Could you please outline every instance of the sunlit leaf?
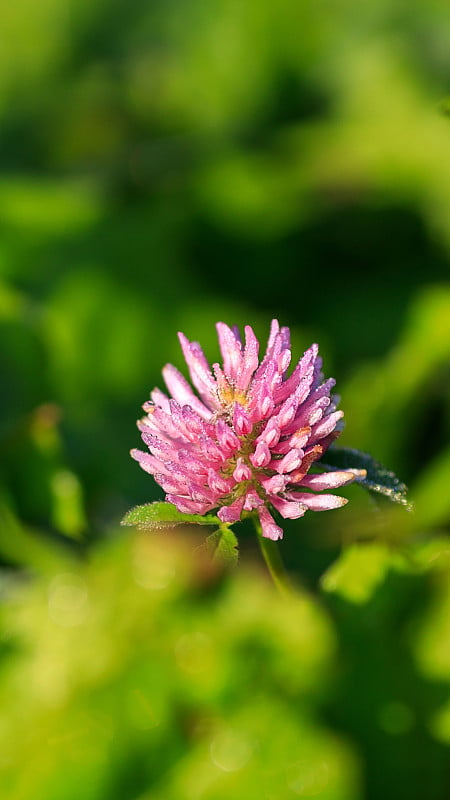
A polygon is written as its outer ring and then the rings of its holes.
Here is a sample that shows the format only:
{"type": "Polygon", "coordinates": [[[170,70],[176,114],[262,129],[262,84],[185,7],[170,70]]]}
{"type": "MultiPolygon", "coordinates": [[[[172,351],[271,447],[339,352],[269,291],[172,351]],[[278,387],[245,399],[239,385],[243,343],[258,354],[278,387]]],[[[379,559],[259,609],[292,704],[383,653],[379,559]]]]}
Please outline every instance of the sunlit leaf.
{"type": "Polygon", "coordinates": [[[126,514],[121,523],[123,525],[130,526],[134,526],[141,530],[154,530],[173,527],[181,524],[220,525],[219,519],[213,515],[206,515],[202,516],[193,514],[187,514],[179,512],[173,504],[165,502],[156,502],[135,507],[126,514]]]}
{"type": "Polygon", "coordinates": [[[377,543],[356,544],[346,548],[342,554],[321,577],[321,586],[326,592],[338,594],[347,600],[356,604],[362,604],[368,601],[382,582],[395,558],[394,554],[384,545],[377,543]]]}
{"type": "Polygon", "coordinates": [[[412,510],[412,506],[407,497],[408,488],[397,476],[368,454],[349,448],[336,448],[332,447],[327,452],[325,456],[326,463],[321,465],[326,468],[355,469],[367,471],[366,477],[357,479],[358,484],[371,492],[383,495],[393,502],[404,505],[408,510],[412,510]]]}

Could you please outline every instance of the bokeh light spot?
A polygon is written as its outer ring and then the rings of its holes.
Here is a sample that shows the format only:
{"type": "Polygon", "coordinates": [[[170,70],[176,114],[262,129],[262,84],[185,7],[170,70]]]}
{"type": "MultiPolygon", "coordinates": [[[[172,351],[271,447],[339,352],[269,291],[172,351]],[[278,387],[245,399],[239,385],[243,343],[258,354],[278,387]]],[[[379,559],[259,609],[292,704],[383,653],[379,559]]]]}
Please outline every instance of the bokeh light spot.
{"type": "Polygon", "coordinates": [[[328,785],[329,781],[329,768],[326,762],[312,763],[305,760],[302,760],[297,762],[288,769],[287,780],[288,786],[294,793],[300,797],[312,797],[320,795],[328,785]]]}
{"type": "Polygon", "coordinates": [[[87,588],[85,583],[80,577],[73,573],[61,573],[54,578],[51,582],[48,591],[48,613],[51,620],[61,627],[72,627],[80,625],[87,619],[89,612],[89,601],[87,588]]]}
{"type": "Polygon", "coordinates": [[[133,569],[135,583],[145,589],[153,591],[161,591],[167,588],[171,583],[175,576],[175,570],[173,564],[160,553],[154,552],[149,560],[141,560],[139,552],[134,560],[133,569]]]}
{"type": "Polygon", "coordinates": [[[211,759],[214,765],[225,772],[234,772],[240,770],[247,764],[251,757],[253,751],[253,747],[251,741],[241,733],[233,730],[224,730],[217,734],[210,744],[210,751],[211,759]]]}
{"type": "Polygon", "coordinates": [[[202,632],[198,631],[193,633],[184,635],[178,639],[175,645],[175,653],[178,665],[185,671],[193,674],[205,671],[212,665],[212,644],[210,638],[202,632]]]}
{"type": "Polygon", "coordinates": [[[387,733],[394,736],[406,734],[411,730],[414,724],[414,717],[410,708],[404,703],[394,701],[385,704],[381,708],[378,716],[380,727],[387,733]]]}

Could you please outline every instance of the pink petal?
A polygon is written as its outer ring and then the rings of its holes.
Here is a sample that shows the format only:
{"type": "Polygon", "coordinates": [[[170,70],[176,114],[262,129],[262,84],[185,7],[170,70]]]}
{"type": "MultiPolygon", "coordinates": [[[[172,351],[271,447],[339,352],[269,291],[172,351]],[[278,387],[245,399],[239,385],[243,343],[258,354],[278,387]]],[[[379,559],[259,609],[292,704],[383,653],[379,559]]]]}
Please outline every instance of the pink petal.
{"type": "Polygon", "coordinates": [[[313,395],[313,399],[318,399],[325,395],[330,395],[330,390],[334,387],[336,383],[335,379],[331,378],[325,381],[314,391],[313,395]]]}
{"type": "Polygon", "coordinates": [[[299,482],[309,470],[312,464],[320,458],[323,453],[323,447],[320,445],[315,445],[312,447],[308,447],[308,449],[304,451],[304,456],[300,468],[290,475],[290,481],[293,483],[299,482]]]}
{"type": "Polygon", "coordinates": [[[152,415],[138,422],[138,428],[143,433],[145,432],[152,433],[167,441],[184,441],[184,431],[180,431],[171,414],[167,413],[160,408],[156,408],[152,415]]]}
{"type": "Polygon", "coordinates": [[[216,325],[221,353],[222,355],[225,375],[235,381],[241,368],[242,360],[242,346],[240,340],[232,330],[224,323],[218,322],[216,325]]]}
{"type": "Polygon", "coordinates": [[[212,366],[213,372],[216,380],[217,388],[218,395],[222,404],[228,404],[227,397],[230,393],[231,388],[230,383],[230,379],[226,377],[224,372],[218,363],[214,363],[212,366]]]}
{"type": "Polygon", "coordinates": [[[258,509],[258,513],[261,525],[262,533],[263,537],[268,538],[275,541],[283,538],[283,530],[275,522],[266,506],[263,506],[258,509]]]}
{"type": "Polygon", "coordinates": [[[271,454],[269,448],[265,442],[259,442],[257,445],[254,453],[250,455],[250,460],[253,465],[258,468],[262,468],[267,466],[271,459],[271,454]]]}
{"type": "Polygon", "coordinates": [[[280,354],[278,361],[278,369],[280,373],[284,373],[288,369],[291,359],[291,351],[287,349],[280,354]]]}
{"type": "Polygon", "coordinates": [[[198,439],[198,446],[201,452],[206,458],[210,460],[211,464],[218,466],[222,465],[224,460],[224,456],[222,452],[216,443],[210,438],[206,436],[199,436],[198,439]]]}
{"type": "Polygon", "coordinates": [[[171,444],[160,439],[155,435],[144,430],[141,435],[141,438],[148,447],[154,456],[166,461],[169,460],[176,460],[176,451],[171,444]]]}
{"type": "Polygon", "coordinates": [[[321,491],[325,489],[334,489],[349,483],[355,480],[357,476],[354,471],[347,470],[349,471],[334,471],[326,473],[316,474],[308,474],[301,480],[299,485],[313,489],[315,491],[321,491]]]}
{"type": "Polygon", "coordinates": [[[308,442],[312,430],[308,427],[304,427],[299,429],[296,433],[289,437],[280,441],[276,446],[272,448],[273,452],[277,454],[283,455],[294,449],[303,449],[308,442]]]}
{"type": "Polygon", "coordinates": [[[277,423],[282,430],[288,426],[294,419],[296,415],[297,405],[295,394],[287,399],[281,407],[277,414],[276,419],[277,423]]]}
{"type": "Polygon", "coordinates": [[[162,408],[165,412],[169,412],[169,399],[160,389],[156,388],[151,392],[151,398],[155,406],[162,408]]]}
{"type": "MultiPolygon", "coordinates": [[[[182,405],[190,405],[202,418],[207,419],[211,418],[212,412],[201,401],[194,393],[191,387],[182,374],[171,364],[167,364],[162,370],[163,378],[170,393],[175,400],[182,405]]],[[[167,406],[163,410],[168,411],[167,406]]]]}
{"type": "Polygon", "coordinates": [[[280,330],[278,320],[274,319],[271,322],[271,328],[269,337],[266,351],[265,358],[272,355],[273,349],[280,330]]]}
{"type": "Polygon", "coordinates": [[[206,503],[213,505],[216,498],[215,493],[208,487],[194,483],[195,482],[189,482],[188,489],[192,499],[197,502],[206,503]]]}
{"type": "Polygon", "coordinates": [[[197,342],[190,342],[181,331],[178,335],[182,349],[190,374],[192,382],[206,405],[210,408],[219,410],[220,406],[217,396],[216,385],[210,370],[209,365],[200,346],[197,342]]]}
{"type": "Polygon", "coordinates": [[[234,405],[233,420],[233,425],[234,429],[239,436],[246,435],[252,431],[253,425],[250,420],[248,415],[244,409],[237,401],[234,405]]]}
{"type": "Polygon", "coordinates": [[[208,471],[208,484],[212,491],[216,493],[218,497],[219,497],[231,491],[235,484],[233,478],[226,478],[214,469],[210,468],[208,471]]]}
{"type": "Polygon", "coordinates": [[[239,457],[237,460],[236,466],[233,473],[233,477],[237,483],[248,480],[252,477],[252,472],[249,466],[244,462],[243,458],[239,457]]]}
{"type": "Polygon", "coordinates": [[[265,428],[256,440],[257,444],[260,442],[264,442],[269,448],[273,448],[278,442],[280,438],[281,432],[279,427],[276,421],[272,418],[273,419],[269,420],[265,428]]]}
{"type": "Polygon", "coordinates": [[[280,474],[289,473],[296,469],[301,465],[304,454],[303,450],[293,449],[282,458],[271,462],[271,466],[280,474]]]}
{"type": "Polygon", "coordinates": [[[267,419],[270,415],[274,408],[274,404],[272,398],[267,394],[262,400],[260,408],[261,410],[261,419],[267,419]]]}
{"type": "Polygon", "coordinates": [[[335,509],[341,507],[347,503],[347,499],[336,495],[330,494],[317,495],[308,493],[298,492],[291,492],[286,495],[289,499],[299,502],[307,508],[314,511],[322,511],[335,509]]]}
{"type": "Polygon", "coordinates": [[[222,448],[230,453],[230,454],[239,448],[240,442],[233,430],[227,425],[225,421],[219,419],[216,424],[216,433],[219,444],[222,448]]]}
{"type": "Polygon", "coordinates": [[[135,449],[130,450],[131,457],[136,460],[144,471],[153,475],[160,472],[167,472],[164,462],[156,458],[149,453],[135,449]]]}
{"type": "Polygon", "coordinates": [[[216,429],[207,422],[189,405],[184,405],[179,411],[184,429],[189,439],[195,443],[198,436],[210,435],[216,429]]]}
{"type": "Polygon", "coordinates": [[[260,482],[267,494],[277,494],[285,490],[288,480],[289,476],[283,475],[275,475],[269,478],[262,478],[260,482]]]}
{"type": "Polygon", "coordinates": [[[258,508],[263,505],[263,500],[254,489],[250,489],[245,495],[244,510],[250,511],[258,508]]]}
{"type": "Polygon", "coordinates": [[[188,470],[185,469],[178,464],[174,462],[167,461],[164,465],[164,474],[168,474],[178,482],[180,486],[184,486],[183,494],[185,494],[185,489],[187,492],[187,487],[191,476],[188,470]]]}
{"type": "Polygon", "coordinates": [[[180,465],[186,472],[188,474],[195,476],[197,481],[200,477],[205,480],[208,472],[208,464],[199,457],[197,453],[184,449],[178,450],[178,457],[180,465]]]}
{"type": "Polygon", "coordinates": [[[198,502],[186,497],[181,497],[175,494],[167,494],[166,500],[176,506],[177,510],[183,513],[204,515],[214,507],[210,504],[198,502]]]}
{"type": "Polygon", "coordinates": [[[161,486],[166,493],[171,493],[178,494],[181,492],[185,492],[187,487],[186,484],[182,484],[179,480],[175,479],[173,476],[160,473],[155,473],[154,476],[155,481],[161,486]]]}
{"type": "Polygon", "coordinates": [[[289,519],[296,519],[302,517],[305,513],[307,509],[305,505],[299,502],[289,501],[276,497],[271,497],[270,502],[283,517],[289,519]]]}
{"type": "Polygon", "coordinates": [[[321,422],[314,427],[311,434],[311,441],[317,441],[331,433],[335,428],[338,422],[344,417],[344,411],[336,411],[324,417],[321,422]]]}
{"type": "Polygon", "coordinates": [[[274,398],[277,403],[283,401],[294,392],[303,380],[309,388],[313,379],[313,365],[318,353],[318,346],[314,343],[304,354],[302,358],[295,368],[291,375],[279,386],[274,394],[274,398]]]}
{"type": "Polygon", "coordinates": [[[280,333],[282,345],[283,350],[289,350],[290,348],[290,329],[287,327],[282,327],[280,331],[280,333]]]}
{"type": "Polygon", "coordinates": [[[259,343],[251,327],[246,325],[245,330],[245,347],[242,360],[242,364],[238,375],[236,384],[238,389],[245,391],[247,388],[251,378],[258,366],[259,343]]]}
{"type": "Polygon", "coordinates": [[[244,503],[244,497],[241,497],[236,500],[229,506],[223,506],[217,513],[217,515],[221,521],[228,523],[232,523],[238,521],[240,518],[244,503]]]}
{"type": "Polygon", "coordinates": [[[256,422],[269,418],[275,408],[270,387],[265,375],[258,378],[253,380],[249,393],[250,399],[250,403],[249,408],[252,420],[256,422]]]}

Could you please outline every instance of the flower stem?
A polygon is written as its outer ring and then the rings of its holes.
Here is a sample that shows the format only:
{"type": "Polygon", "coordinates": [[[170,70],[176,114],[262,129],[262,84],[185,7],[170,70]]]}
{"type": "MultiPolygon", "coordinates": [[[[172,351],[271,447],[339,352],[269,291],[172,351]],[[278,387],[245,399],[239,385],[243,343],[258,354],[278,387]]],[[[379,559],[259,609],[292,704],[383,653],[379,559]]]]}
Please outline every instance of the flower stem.
{"type": "Polygon", "coordinates": [[[255,519],[255,526],[257,530],[257,535],[260,548],[264,559],[273,581],[279,592],[286,596],[292,593],[292,587],[287,573],[285,568],[276,542],[262,536],[261,528],[257,519],[255,519]]]}

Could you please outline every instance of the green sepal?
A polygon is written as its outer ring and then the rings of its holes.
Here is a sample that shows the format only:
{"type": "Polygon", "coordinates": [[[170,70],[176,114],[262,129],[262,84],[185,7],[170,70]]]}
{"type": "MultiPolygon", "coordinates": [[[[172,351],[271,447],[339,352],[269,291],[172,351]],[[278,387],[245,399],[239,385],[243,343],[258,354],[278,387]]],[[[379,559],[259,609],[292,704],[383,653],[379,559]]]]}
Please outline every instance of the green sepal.
{"type": "Polygon", "coordinates": [[[174,527],[182,524],[215,525],[221,525],[220,520],[214,515],[202,515],[188,514],[179,512],[173,504],[165,502],[156,502],[137,506],[127,512],[121,522],[122,525],[130,526],[134,526],[141,530],[155,530],[174,527]]]}
{"type": "Polygon", "coordinates": [[[208,536],[205,542],[205,546],[213,561],[219,562],[227,567],[233,567],[237,564],[239,555],[238,550],[238,540],[232,529],[228,525],[220,524],[218,528],[213,533],[208,536]]]}

